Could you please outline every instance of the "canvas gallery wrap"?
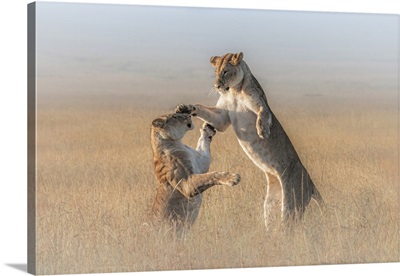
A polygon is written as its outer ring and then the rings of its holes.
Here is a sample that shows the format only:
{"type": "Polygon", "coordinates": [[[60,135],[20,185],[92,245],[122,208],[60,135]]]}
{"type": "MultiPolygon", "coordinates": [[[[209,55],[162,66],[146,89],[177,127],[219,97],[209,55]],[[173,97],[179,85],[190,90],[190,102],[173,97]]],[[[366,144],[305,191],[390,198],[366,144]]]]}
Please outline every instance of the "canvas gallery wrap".
{"type": "Polygon", "coordinates": [[[399,16],[395,15],[279,11],[38,2],[28,5],[28,266],[30,274],[49,274],[146,271],[390,262],[399,262],[399,89],[398,85],[399,51],[399,16]]]}

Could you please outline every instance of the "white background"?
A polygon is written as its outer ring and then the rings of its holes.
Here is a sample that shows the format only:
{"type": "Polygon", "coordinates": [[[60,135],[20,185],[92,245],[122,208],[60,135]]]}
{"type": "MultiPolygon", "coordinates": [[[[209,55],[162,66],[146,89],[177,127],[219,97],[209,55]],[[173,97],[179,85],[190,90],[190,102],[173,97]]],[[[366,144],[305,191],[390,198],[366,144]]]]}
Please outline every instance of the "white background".
{"type": "MultiPolygon", "coordinates": [[[[1,231],[0,240],[0,275],[26,275],[27,249],[27,210],[27,172],[26,164],[27,156],[27,130],[27,95],[26,67],[27,59],[27,5],[30,1],[10,0],[3,0],[0,4],[0,92],[2,96],[0,103],[0,140],[0,172],[1,176],[0,187],[0,227],[1,231]]],[[[170,0],[158,1],[153,0],[141,1],[121,1],[117,0],[116,3],[131,4],[151,4],[185,6],[256,8],[283,10],[330,11],[380,13],[400,14],[400,3],[396,0],[313,0],[268,0],[263,1],[257,0],[236,1],[206,0],[174,1],[170,0]]],[[[373,274],[400,275],[400,263],[390,264],[336,265],[324,266],[239,269],[224,270],[165,272],[101,274],[102,275],[195,275],[228,273],[236,275],[254,274],[259,275],[290,275],[294,273],[298,274],[319,275],[336,275],[341,274],[348,275],[356,273],[366,275],[373,274]]],[[[82,0],[81,2],[90,3],[112,3],[112,1],[94,1],[82,0]]],[[[64,0],[55,2],[80,2],[64,0]]]]}

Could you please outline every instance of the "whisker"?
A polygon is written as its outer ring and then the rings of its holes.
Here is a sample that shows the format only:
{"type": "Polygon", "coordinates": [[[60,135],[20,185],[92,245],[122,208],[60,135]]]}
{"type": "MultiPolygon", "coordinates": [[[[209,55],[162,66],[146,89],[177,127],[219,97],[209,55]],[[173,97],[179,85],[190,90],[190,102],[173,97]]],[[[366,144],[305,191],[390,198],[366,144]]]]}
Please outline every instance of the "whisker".
{"type": "Polygon", "coordinates": [[[209,89],[208,97],[209,95],[209,97],[215,93],[217,92],[215,87],[211,87],[213,88],[209,89]]]}

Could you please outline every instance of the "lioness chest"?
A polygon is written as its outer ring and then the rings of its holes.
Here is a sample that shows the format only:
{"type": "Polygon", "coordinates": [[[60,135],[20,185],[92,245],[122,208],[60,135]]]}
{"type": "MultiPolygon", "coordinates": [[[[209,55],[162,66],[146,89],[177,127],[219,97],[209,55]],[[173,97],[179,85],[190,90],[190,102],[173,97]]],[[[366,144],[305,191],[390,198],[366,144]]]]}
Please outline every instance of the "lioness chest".
{"type": "Polygon", "coordinates": [[[222,95],[217,105],[219,107],[228,110],[229,114],[229,118],[236,135],[239,141],[247,141],[250,137],[257,136],[256,124],[257,116],[254,112],[246,107],[245,101],[252,100],[247,98],[240,95],[231,95],[231,93],[228,95],[222,95]]]}
{"type": "Polygon", "coordinates": [[[186,158],[190,163],[193,169],[193,174],[200,174],[205,173],[208,171],[210,163],[210,156],[209,152],[203,152],[201,153],[188,146],[185,146],[186,158]]]}
{"type": "MultiPolygon", "coordinates": [[[[177,190],[173,186],[168,186],[168,192],[166,192],[167,206],[166,211],[172,218],[177,217],[182,220],[186,220],[190,224],[192,224],[196,218],[198,214],[200,205],[202,201],[202,196],[203,195],[199,194],[189,199],[185,197],[177,190]]],[[[180,143],[174,146],[174,151],[168,154],[174,155],[181,160],[181,162],[186,164],[187,167],[191,167],[192,174],[199,174],[207,172],[210,164],[210,157],[209,153],[205,153],[201,154],[192,148],[180,143]]]]}
{"type": "Polygon", "coordinates": [[[275,159],[272,152],[267,144],[267,140],[263,140],[258,136],[256,127],[257,115],[253,111],[246,107],[245,101],[252,101],[248,96],[237,95],[231,95],[222,95],[219,100],[217,107],[228,110],[229,114],[229,118],[240,145],[247,155],[253,162],[257,166],[264,171],[274,170],[278,164],[275,159]]]}

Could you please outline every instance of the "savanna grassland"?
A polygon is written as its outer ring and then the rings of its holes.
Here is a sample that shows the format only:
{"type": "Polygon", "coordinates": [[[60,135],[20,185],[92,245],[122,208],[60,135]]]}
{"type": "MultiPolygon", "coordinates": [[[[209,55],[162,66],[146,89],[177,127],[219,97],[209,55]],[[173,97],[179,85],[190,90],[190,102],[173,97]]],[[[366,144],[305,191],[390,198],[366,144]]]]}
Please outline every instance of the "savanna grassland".
{"type": "MultiPolygon", "coordinates": [[[[378,262],[399,261],[399,215],[398,112],[395,105],[373,108],[367,103],[355,106],[339,104],[273,104],[272,108],[286,130],[305,165],[326,202],[326,207],[322,212],[315,202],[311,202],[302,221],[289,232],[271,224],[271,230],[266,233],[263,221],[263,204],[266,191],[266,181],[262,172],[253,165],[240,148],[231,129],[222,134],[218,133],[211,144],[212,160],[210,169],[240,173],[243,181],[236,187],[217,186],[205,192],[199,216],[185,241],[170,239],[167,233],[154,231],[146,222],[156,191],[157,183],[153,172],[149,130],[152,119],[173,110],[173,101],[165,107],[146,106],[137,102],[120,100],[116,98],[93,101],[81,99],[73,103],[61,99],[56,102],[38,102],[37,122],[37,274],[44,274],[218,268],[378,262]]],[[[188,134],[184,141],[194,147],[197,141],[201,122],[195,118],[195,129],[188,134]]]]}

